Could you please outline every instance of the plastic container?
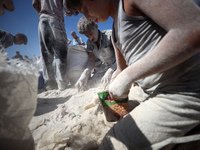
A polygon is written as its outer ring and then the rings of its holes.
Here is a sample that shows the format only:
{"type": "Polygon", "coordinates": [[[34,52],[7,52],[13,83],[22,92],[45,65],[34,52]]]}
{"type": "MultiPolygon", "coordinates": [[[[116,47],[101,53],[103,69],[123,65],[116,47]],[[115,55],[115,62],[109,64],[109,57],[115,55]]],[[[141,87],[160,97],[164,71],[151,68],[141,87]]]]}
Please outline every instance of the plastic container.
{"type": "Polygon", "coordinates": [[[108,122],[112,122],[117,121],[124,116],[129,113],[130,109],[129,111],[129,103],[128,96],[126,99],[120,100],[115,100],[110,97],[112,96],[110,96],[108,91],[106,91],[98,93],[98,96],[102,105],[103,109],[106,119],[108,122]]]}

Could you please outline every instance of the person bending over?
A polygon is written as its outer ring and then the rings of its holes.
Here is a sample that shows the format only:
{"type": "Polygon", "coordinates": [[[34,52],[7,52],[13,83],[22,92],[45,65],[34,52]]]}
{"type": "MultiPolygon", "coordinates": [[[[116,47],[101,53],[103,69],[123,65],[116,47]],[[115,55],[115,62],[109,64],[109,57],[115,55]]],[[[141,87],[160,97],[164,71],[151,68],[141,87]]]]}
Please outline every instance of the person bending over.
{"type": "MultiPolygon", "coordinates": [[[[176,144],[180,144],[199,141],[193,144],[195,150],[199,148],[198,144],[200,141],[200,134],[197,132],[193,132],[200,124],[200,46],[199,42],[200,36],[200,8],[191,0],[121,0],[64,0],[68,16],[69,15],[81,13],[85,15],[88,21],[105,22],[110,16],[114,19],[112,33],[112,37],[115,50],[117,65],[117,69],[113,75],[113,79],[109,85],[109,93],[115,99],[119,100],[128,96],[132,83],[137,83],[149,96],[127,115],[115,124],[105,136],[99,148],[100,150],[121,149],[125,150],[140,149],[172,149],[176,144]]],[[[185,144],[186,148],[189,145],[185,144]]]]}
{"type": "Polygon", "coordinates": [[[86,68],[83,72],[75,85],[79,90],[85,90],[87,85],[88,78],[90,77],[92,69],[94,69],[95,65],[95,58],[97,58],[101,61],[101,65],[99,69],[98,70],[94,72],[94,77],[92,78],[102,78],[101,81],[104,85],[108,84],[111,78],[113,72],[115,71],[116,67],[116,63],[114,49],[111,40],[111,36],[112,30],[109,30],[101,31],[98,29],[98,25],[93,22],[88,22],[86,18],[83,16],[79,21],[77,25],[78,31],[81,34],[83,34],[88,38],[87,42],[86,51],[88,52],[89,60],[87,64],[86,68]]]}

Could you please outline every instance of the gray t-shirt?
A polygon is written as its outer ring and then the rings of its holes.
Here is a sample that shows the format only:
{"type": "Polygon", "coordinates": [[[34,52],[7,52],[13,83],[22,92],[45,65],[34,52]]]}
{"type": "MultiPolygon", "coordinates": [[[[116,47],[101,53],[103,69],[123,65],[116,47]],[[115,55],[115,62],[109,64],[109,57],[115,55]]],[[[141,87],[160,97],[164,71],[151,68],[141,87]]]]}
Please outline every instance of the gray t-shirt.
{"type": "Polygon", "coordinates": [[[101,60],[104,65],[109,67],[113,65],[114,64],[116,60],[115,58],[115,54],[111,39],[112,31],[113,30],[106,30],[102,31],[99,31],[100,37],[100,45],[98,49],[97,44],[88,39],[87,44],[87,46],[86,51],[88,52],[92,52],[95,56],[101,60]]]}
{"type": "MultiPolygon", "coordinates": [[[[115,44],[119,49],[124,57],[128,66],[134,63],[138,60],[143,57],[149,52],[153,50],[154,48],[166,34],[166,31],[149,18],[146,16],[130,16],[125,13],[123,9],[123,0],[119,0],[118,14],[113,25],[113,39],[115,44]]],[[[188,92],[195,92],[194,89],[199,89],[200,86],[195,83],[200,82],[200,52],[189,59],[175,67],[163,72],[155,74],[137,81],[136,81],[139,85],[141,87],[147,92],[151,92],[155,90],[160,91],[170,92],[174,91],[178,91],[182,93],[187,91],[188,92]]]]}
{"type": "Polygon", "coordinates": [[[63,0],[39,0],[41,8],[40,14],[39,12],[40,17],[48,15],[54,17],[58,19],[63,23],[64,23],[63,10],[63,0]]]}

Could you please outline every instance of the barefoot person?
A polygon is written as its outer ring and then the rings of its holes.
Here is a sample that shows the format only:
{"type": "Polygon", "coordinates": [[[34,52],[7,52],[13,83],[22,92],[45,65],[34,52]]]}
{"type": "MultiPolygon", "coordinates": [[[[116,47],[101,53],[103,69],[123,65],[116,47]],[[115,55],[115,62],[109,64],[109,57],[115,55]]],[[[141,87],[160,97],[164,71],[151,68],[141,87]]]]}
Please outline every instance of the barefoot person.
{"type": "MultiPolygon", "coordinates": [[[[162,148],[171,149],[175,144],[184,143],[200,140],[200,134],[191,134],[191,131],[200,125],[200,83],[200,66],[200,46],[199,42],[200,36],[200,10],[194,2],[190,0],[151,0],[147,1],[139,0],[75,0],[65,0],[66,12],[69,15],[80,13],[84,14],[89,21],[104,22],[111,16],[114,20],[113,25],[113,42],[115,46],[115,50],[117,63],[117,69],[109,86],[109,91],[112,97],[116,99],[126,98],[133,83],[137,83],[149,96],[128,115],[116,124],[107,134],[104,138],[100,146],[101,150],[118,149],[160,149],[162,148]]],[[[198,145],[193,144],[197,148],[198,145]]]]}

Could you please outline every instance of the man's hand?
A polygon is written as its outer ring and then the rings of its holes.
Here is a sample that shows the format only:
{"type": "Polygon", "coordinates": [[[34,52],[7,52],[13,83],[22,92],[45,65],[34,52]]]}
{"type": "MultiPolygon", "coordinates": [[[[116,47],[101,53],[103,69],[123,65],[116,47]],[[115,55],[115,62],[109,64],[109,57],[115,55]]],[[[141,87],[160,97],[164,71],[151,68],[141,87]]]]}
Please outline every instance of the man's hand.
{"type": "Polygon", "coordinates": [[[85,69],[83,73],[81,75],[77,82],[76,81],[75,87],[78,88],[78,91],[84,91],[88,88],[85,87],[87,87],[87,83],[89,75],[89,69],[85,69]]]}
{"type": "Polygon", "coordinates": [[[109,87],[109,92],[112,98],[117,99],[115,100],[119,100],[122,99],[127,98],[127,97],[129,93],[130,87],[131,89],[132,82],[131,82],[129,77],[128,75],[120,74],[110,83],[108,89],[109,87]]]}
{"type": "Polygon", "coordinates": [[[109,68],[104,75],[101,80],[101,82],[103,85],[107,85],[110,81],[113,71],[113,69],[109,68]]]}
{"type": "Polygon", "coordinates": [[[0,0],[0,15],[3,15],[5,13],[4,10],[5,9],[7,9],[9,11],[13,11],[14,9],[14,5],[12,1],[13,0],[0,0]]]}

